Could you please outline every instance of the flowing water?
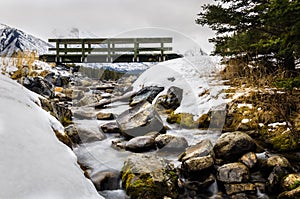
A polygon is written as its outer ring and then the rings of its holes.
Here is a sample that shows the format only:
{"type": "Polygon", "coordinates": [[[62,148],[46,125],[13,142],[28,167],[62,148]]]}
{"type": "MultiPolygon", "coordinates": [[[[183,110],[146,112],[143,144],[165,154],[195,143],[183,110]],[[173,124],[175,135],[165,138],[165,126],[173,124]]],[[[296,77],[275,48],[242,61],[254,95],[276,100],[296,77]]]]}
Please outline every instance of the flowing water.
{"type": "MultiPolygon", "coordinates": [[[[77,156],[80,163],[90,168],[89,174],[92,175],[98,172],[105,171],[121,171],[123,165],[125,160],[132,152],[117,150],[112,147],[112,142],[121,139],[119,134],[109,134],[101,141],[90,143],[82,144],[73,150],[77,156]]],[[[210,139],[214,144],[221,132],[222,127],[207,130],[193,129],[184,129],[177,125],[171,125],[164,121],[166,117],[162,116],[165,125],[171,130],[167,130],[167,134],[184,137],[187,141],[189,145],[195,144],[204,139],[210,139]]],[[[216,102],[219,104],[218,100],[223,100],[222,90],[226,87],[222,86],[222,81],[217,80],[212,71],[209,71],[205,70],[200,70],[198,77],[199,79],[199,88],[205,84],[207,88],[210,92],[209,96],[198,96],[203,98],[201,101],[201,107],[207,108],[212,107],[212,103],[216,102]]],[[[177,159],[180,152],[175,152],[165,151],[163,148],[159,150],[148,152],[153,153],[163,157],[171,161],[176,167],[180,166],[180,163],[177,159]]],[[[105,109],[101,110],[101,112],[111,112],[118,115],[129,108],[128,103],[122,102],[114,102],[105,109]]],[[[107,191],[109,190],[100,192],[100,194],[107,198],[124,199],[127,197],[123,190],[107,191]]],[[[90,127],[93,126],[97,128],[106,122],[94,120],[81,120],[76,122],[90,127]]],[[[218,193],[217,184],[215,183],[210,187],[210,192],[217,197],[218,193]]],[[[207,66],[203,65],[204,69],[207,66]]],[[[97,111],[93,110],[88,110],[91,111],[97,111]]]]}

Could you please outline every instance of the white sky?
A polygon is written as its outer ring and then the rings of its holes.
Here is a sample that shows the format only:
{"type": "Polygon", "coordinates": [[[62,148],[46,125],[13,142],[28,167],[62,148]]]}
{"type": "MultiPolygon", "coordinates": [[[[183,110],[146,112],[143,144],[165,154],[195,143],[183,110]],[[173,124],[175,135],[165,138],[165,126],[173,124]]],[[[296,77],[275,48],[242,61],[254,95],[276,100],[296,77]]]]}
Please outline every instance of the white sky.
{"type": "Polygon", "coordinates": [[[0,16],[0,22],[20,29],[28,33],[46,40],[51,37],[54,37],[54,29],[57,32],[63,32],[74,27],[82,31],[88,31],[100,37],[126,36],[125,32],[130,32],[129,35],[144,36],[173,36],[175,42],[188,46],[187,43],[193,43],[191,40],[195,41],[197,45],[207,52],[210,52],[214,47],[208,41],[213,35],[212,31],[194,23],[201,9],[201,5],[214,2],[211,0],[0,0],[1,9],[0,16]],[[138,29],[138,32],[131,30],[138,29]],[[169,29],[163,31],[160,29],[169,29]]]}

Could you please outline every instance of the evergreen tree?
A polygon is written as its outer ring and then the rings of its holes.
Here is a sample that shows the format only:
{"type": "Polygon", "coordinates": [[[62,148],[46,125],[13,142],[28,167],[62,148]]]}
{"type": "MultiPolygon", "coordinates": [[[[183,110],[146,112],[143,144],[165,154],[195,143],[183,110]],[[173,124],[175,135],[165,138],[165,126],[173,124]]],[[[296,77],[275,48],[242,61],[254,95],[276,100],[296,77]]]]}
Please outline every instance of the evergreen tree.
{"type": "Polygon", "coordinates": [[[216,37],[209,40],[215,44],[214,54],[236,59],[242,59],[248,63],[255,63],[256,66],[262,62],[270,68],[277,69],[279,66],[286,70],[295,70],[296,65],[299,60],[300,40],[300,0],[215,0],[217,4],[209,4],[202,7],[203,11],[195,22],[202,25],[207,25],[216,32],[216,37]]]}

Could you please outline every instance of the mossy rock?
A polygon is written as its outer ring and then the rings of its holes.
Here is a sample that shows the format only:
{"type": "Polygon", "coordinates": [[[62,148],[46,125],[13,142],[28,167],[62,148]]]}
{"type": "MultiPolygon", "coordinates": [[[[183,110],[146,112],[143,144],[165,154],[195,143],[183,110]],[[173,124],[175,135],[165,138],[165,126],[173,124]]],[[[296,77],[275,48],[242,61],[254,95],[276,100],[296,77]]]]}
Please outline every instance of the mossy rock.
{"type": "Polygon", "coordinates": [[[178,176],[176,171],[173,166],[163,159],[154,155],[135,154],[128,157],[126,161],[122,170],[122,184],[128,195],[133,199],[161,199],[167,196],[173,198],[177,198],[178,194],[177,187],[178,176]]]}
{"type": "Polygon", "coordinates": [[[175,114],[173,111],[167,118],[167,122],[171,124],[175,124],[175,123],[180,125],[181,127],[185,128],[189,128],[189,129],[193,128],[197,128],[198,126],[198,122],[194,121],[193,117],[195,117],[191,114],[189,113],[179,113],[175,114]]]}

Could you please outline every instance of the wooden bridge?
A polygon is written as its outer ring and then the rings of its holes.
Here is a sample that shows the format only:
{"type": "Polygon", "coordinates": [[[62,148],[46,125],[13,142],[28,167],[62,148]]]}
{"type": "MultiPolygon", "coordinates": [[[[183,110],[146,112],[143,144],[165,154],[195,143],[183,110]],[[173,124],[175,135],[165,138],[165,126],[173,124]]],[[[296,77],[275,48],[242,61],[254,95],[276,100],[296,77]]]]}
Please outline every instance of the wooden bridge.
{"type": "Polygon", "coordinates": [[[162,38],[105,38],[65,39],[49,39],[48,42],[55,43],[55,48],[49,48],[49,51],[55,53],[41,55],[39,59],[47,62],[66,63],[105,63],[128,62],[158,62],[181,57],[183,56],[171,52],[172,50],[171,44],[173,39],[168,37],[164,37],[162,38]]]}

